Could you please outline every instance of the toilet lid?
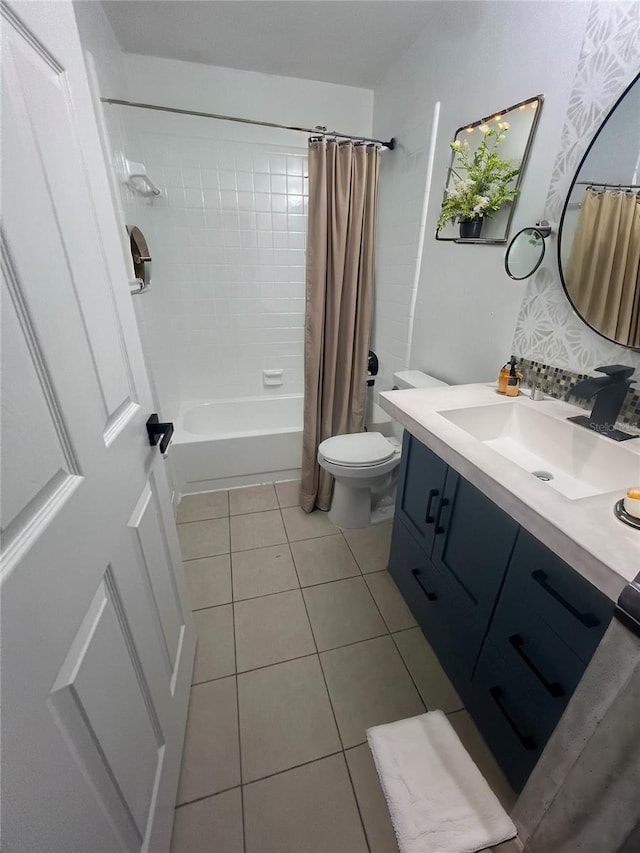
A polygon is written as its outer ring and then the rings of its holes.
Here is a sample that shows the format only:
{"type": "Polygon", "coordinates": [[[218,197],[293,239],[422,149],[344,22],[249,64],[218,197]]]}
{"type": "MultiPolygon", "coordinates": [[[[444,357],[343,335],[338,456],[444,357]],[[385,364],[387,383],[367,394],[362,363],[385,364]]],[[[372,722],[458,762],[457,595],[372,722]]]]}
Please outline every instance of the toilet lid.
{"type": "Polygon", "coordinates": [[[365,432],[363,433],[349,434],[332,437],[322,442],[319,446],[319,451],[328,462],[351,467],[365,466],[379,464],[388,460],[395,454],[395,447],[379,432],[365,432]]]}

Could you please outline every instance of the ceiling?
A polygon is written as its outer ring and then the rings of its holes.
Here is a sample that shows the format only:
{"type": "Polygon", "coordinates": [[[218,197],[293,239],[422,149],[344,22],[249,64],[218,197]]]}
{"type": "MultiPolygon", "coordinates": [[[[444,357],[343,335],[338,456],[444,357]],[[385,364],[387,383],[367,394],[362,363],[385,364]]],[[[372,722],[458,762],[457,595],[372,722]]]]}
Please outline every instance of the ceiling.
{"type": "Polygon", "coordinates": [[[242,0],[103,0],[103,5],[122,49],[128,52],[368,88],[373,88],[394,61],[407,50],[425,28],[453,34],[468,27],[472,2],[432,2],[425,0],[242,0]]]}

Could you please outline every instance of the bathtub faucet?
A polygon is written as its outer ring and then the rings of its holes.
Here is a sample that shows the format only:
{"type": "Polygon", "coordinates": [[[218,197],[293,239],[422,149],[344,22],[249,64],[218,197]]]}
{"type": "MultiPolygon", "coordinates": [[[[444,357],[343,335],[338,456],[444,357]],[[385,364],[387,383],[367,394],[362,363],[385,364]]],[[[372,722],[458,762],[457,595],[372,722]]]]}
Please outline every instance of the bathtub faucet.
{"type": "Polygon", "coordinates": [[[634,381],[629,378],[634,373],[634,368],[622,365],[613,365],[596,368],[597,372],[606,374],[602,377],[589,377],[579,382],[570,389],[567,396],[572,396],[586,400],[595,399],[590,416],[582,415],[568,418],[568,420],[598,432],[617,441],[620,441],[636,437],[616,429],[615,424],[628,391],[634,381]]]}

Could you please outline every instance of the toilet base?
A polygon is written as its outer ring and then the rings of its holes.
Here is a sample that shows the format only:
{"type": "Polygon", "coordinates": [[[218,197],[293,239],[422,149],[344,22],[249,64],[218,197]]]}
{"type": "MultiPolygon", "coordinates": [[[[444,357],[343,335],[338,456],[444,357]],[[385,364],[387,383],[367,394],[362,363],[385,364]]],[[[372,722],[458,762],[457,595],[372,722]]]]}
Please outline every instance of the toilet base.
{"type": "Polygon", "coordinates": [[[334,490],[330,509],[328,514],[330,519],[337,527],[351,529],[365,528],[393,518],[395,506],[394,502],[395,482],[392,490],[389,488],[389,477],[386,476],[387,490],[374,489],[373,494],[371,486],[360,488],[353,488],[351,480],[347,486],[337,478],[334,482],[334,490]]]}
{"type": "Polygon", "coordinates": [[[368,527],[371,522],[371,488],[355,488],[351,486],[346,486],[336,478],[334,485],[333,495],[328,517],[336,526],[346,528],[361,528],[368,527]]]}

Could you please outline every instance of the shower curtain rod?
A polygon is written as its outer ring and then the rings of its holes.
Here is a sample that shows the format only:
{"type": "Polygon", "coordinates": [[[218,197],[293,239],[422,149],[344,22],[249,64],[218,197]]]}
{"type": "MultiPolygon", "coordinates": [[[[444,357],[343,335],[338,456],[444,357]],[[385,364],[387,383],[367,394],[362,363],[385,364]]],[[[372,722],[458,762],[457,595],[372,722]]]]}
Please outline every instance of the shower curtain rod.
{"type": "Polygon", "coordinates": [[[274,128],[308,133],[317,136],[329,136],[361,142],[375,143],[389,150],[395,150],[395,137],[386,142],[378,139],[342,133],[335,131],[328,131],[323,127],[311,128],[285,125],[266,121],[254,120],[231,116],[164,106],[139,102],[133,102],[126,100],[107,98],[100,98],[102,103],[146,109],[183,115],[189,115],[274,128]]]}
{"type": "Polygon", "coordinates": [[[640,189],[640,184],[632,185],[634,184],[617,184],[605,182],[587,181],[577,181],[575,185],[584,185],[590,187],[601,187],[613,189],[640,189]]]}

